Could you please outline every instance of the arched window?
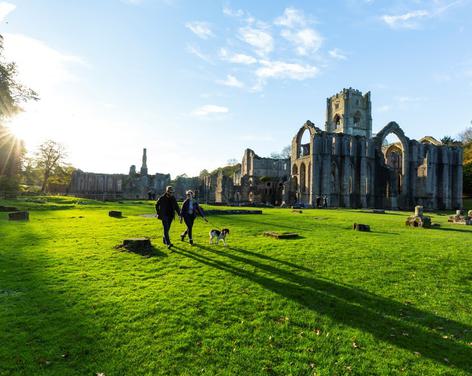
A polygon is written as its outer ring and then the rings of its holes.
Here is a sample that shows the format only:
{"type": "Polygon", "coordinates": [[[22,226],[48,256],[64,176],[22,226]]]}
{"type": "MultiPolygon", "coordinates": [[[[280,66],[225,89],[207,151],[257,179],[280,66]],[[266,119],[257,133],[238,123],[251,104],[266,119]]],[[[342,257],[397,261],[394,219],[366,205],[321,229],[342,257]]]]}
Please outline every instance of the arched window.
{"type": "Polygon", "coordinates": [[[361,113],[358,111],[357,111],[354,116],[354,125],[357,126],[360,124],[361,120],[361,113]]]}
{"type": "Polygon", "coordinates": [[[339,114],[336,114],[333,119],[333,123],[334,123],[336,128],[340,127],[341,125],[341,118],[339,114]]]}

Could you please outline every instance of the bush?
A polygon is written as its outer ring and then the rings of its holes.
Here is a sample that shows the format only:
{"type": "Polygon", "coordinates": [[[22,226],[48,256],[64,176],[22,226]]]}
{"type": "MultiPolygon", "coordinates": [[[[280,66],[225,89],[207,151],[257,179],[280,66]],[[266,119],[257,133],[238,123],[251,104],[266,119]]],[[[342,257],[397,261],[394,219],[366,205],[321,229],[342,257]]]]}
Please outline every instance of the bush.
{"type": "Polygon", "coordinates": [[[16,194],[19,190],[19,183],[17,178],[15,177],[0,176],[0,194],[16,194]]]}
{"type": "Polygon", "coordinates": [[[472,162],[470,162],[463,165],[463,192],[466,194],[471,195],[472,193],[472,162]]]}

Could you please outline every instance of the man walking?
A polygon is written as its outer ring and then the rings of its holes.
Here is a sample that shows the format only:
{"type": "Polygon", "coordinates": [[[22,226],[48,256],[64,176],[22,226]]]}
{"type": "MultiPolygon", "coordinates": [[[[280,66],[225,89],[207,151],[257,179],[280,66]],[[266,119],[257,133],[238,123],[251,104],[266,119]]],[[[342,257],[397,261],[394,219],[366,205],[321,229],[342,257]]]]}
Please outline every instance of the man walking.
{"type": "Polygon", "coordinates": [[[164,233],[163,242],[169,250],[173,245],[170,240],[169,235],[169,231],[173,220],[175,216],[175,211],[180,217],[180,209],[176,200],[174,196],[174,191],[172,186],[167,186],[166,191],[157,201],[155,206],[158,219],[162,221],[164,233]]]}

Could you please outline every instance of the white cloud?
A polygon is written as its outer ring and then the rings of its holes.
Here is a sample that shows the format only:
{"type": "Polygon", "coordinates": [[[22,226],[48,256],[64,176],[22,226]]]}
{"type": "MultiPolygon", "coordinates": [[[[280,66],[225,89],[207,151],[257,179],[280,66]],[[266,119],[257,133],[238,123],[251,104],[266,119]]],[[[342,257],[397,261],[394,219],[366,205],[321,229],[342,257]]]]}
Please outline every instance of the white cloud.
{"type": "Polygon", "coordinates": [[[200,51],[198,47],[191,45],[187,45],[187,49],[186,47],[187,52],[188,52],[196,56],[202,60],[210,64],[213,64],[213,60],[208,56],[200,51]]]}
{"type": "Polygon", "coordinates": [[[272,78],[281,79],[286,78],[298,80],[302,80],[315,77],[319,73],[319,69],[317,67],[310,65],[303,65],[295,63],[290,63],[279,61],[271,61],[263,60],[260,62],[262,66],[256,70],[256,76],[262,79],[272,78]]]}
{"type": "Polygon", "coordinates": [[[346,60],[347,58],[346,54],[344,52],[337,48],[334,48],[328,52],[331,57],[335,59],[342,60],[346,60]]]}
{"type": "Polygon", "coordinates": [[[217,83],[222,85],[231,87],[242,88],[244,87],[244,83],[238,80],[235,76],[231,75],[227,75],[227,77],[225,80],[221,80],[217,81],[217,83]]]}
{"type": "Polygon", "coordinates": [[[273,51],[274,47],[274,41],[270,33],[266,31],[260,29],[249,27],[239,28],[239,34],[241,39],[248,44],[254,47],[256,53],[263,56],[273,51]]]}
{"type": "Polygon", "coordinates": [[[321,36],[318,32],[310,28],[306,28],[296,31],[286,29],[281,32],[282,37],[283,37],[295,45],[296,51],[299,55],[306,55],[310,53],[316,52],[321,47],[323,40],[321,36]]]}
{"type": "Polygon", "coordinates": [[[422,18],[431,16],[429,11],[425,10],[417,10],[413,11],[400,15],[384,15],[380,17],[386,24],[392,28],[415,28],[418,26],[417,21],[422,18]]]}
{"type": "Polygon", "coordinates": [[[186,22],[185,26],[200,38],[205,39],[207,39],[214,36],[209,23],[205,22],[195,21],[191,22],[186,22]]]}
{"type": "Polygon", "coordinates": [[[0,22],[4,20],[10,13],[16,9],[16,5],[6,2],[0,2],[0,22]]]}
{"type": "Polygon", "coordinates": [[[240,9],[234,10],[227,6],[224,6],[223,10],[223,14],[224,14],[231,17],[237,17],[235,18],[241,17],[244,15],[244,11],[240,9]]]}
{"type": "Polygon", "coordinates": [[[274,22],[275,25],[282,26],[290,28],[300,27],[304,27],[307,23],[306,18],[303,12],[294,8],[286,8],[283,15],[277,18],[274,22]]]}
{"type": "Polygon", "coordinates": [[[421,102],[426,100],[426,98],[422,97],[416,97],[402,96],[398,96],[394,98],[401,103],[410,103],[421,102]]]}
{"type": "Polygon", "coordinates": [[[230,53],[229,51],[224,48],[220,49],[220,56],[223,60],[231,62],[231,63],[249,65],[257,63],[257,59],[249,55],[243,54],[234,53],[230,53]]]}
{"type": "Polygon", "coordinates": [[[229,109],[226,107],[215,105],[204,105],[194,110],[192,113],[195,116],[203,117],[208,116],[214,114],[224,114],[229,112],[229,109]]]}
{"type": "Polygon", "coordinates": [[[78,76],[72,73],[71,69],[71,65],[76,65],[87,66],[87,63],[81,58],[77,56],[66,54],[52,48],[42,41],[20,34],[10,34],[4,34],[5,55],[8,60],[15,61],[18,66],[20,80],[43,96],[44,92],[52,92],[58,84],[78,80],[78,76]]]}
{"type": "Polygon", "coordinates": [[[391,106],[389,105],[384,105],[382,106],[381,106],[378,108],[378,112],[387,112],[391,110],[391,106]]]}

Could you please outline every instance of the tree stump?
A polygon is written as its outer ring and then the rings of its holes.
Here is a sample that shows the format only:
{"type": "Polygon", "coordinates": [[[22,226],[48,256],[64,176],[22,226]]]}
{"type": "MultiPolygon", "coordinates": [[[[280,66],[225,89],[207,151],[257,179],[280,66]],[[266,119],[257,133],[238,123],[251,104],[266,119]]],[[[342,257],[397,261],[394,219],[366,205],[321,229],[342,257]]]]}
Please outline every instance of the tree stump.
{"type": "Polygon", "coordinates": [[[124,247],[129,249],[133,248],[138,249],[150,248],[151,246],[151,242],[149,238],[134,238],[130,239],[126,239],[122,242],[124,247]]]}
{"type": "Polygon", "coordinates": [[[108,213],[110,217],[119,218],[123,217],[122,216],[122,212],[120,211],[109,211],[109,213],[108,213]]]}
{"type": "Polygon", "coordinates": [[[29,219],[29,212],[25,211],[19,211],[15,212],[9,213],[9,220],[12,221],[28,221],[29,219]]]}
{"type": "Polygon", "coordinates": [[[368,232],[370,232],[370,226],[365,224],[361,224],[355,223],[353,225],[353,229],[357,231],[368,232]]]}

